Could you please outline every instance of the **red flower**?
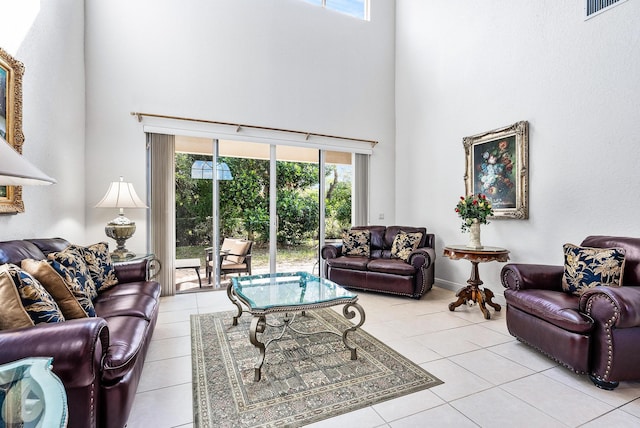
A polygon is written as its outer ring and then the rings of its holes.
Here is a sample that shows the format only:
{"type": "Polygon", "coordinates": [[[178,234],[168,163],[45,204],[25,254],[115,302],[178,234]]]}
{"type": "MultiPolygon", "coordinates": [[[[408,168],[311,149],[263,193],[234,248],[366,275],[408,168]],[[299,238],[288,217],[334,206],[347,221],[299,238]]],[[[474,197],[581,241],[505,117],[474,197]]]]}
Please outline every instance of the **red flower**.
{"type": "Polygon", "coordinates": [[[473,201],[474,206],[475,205],[479,204],[478,203],[478,202],[475,198],[473,201]]]}
{"type": "Polygon", "coordinates": [[[463,200],[466,198],[463,196],[461,196],[460,199],[463,200]]]}
{"type": "Polygon", "coordinates": [[[459,212],[459,209],[457,208],[456,207],[455,212],[459,212]]]}

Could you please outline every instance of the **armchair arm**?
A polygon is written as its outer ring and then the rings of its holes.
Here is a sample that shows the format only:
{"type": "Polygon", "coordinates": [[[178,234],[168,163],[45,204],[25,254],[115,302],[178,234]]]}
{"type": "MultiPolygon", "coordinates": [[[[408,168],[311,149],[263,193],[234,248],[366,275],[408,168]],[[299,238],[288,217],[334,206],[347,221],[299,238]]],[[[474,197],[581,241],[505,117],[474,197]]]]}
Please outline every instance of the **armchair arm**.
{"type": "Polygon", "coordinates": [[[61,378],[66,388],[83,387],[91,384],[100,376],[102,359],[109,342],[109,334],[106,321],[102,318],[86,318],[66,321],[61,323],[41,324],[31,327],[0,331],[0,363],[5,363],[23,358],[36,356],[53,357],[53,371],[61,378]]]}
{"type": "Polygon", "coordinates": [[[636,327],[640,326],[640,287],[636,286],[625,286],[619,287],[599,286],[591,289],[584,293],[580,299],[580,310],[591,316],[596,322],[604,325],[608,325],[618,328],[623,328],[636,327]]]}
{"type": "Polygon", "coordinates": [[[321,252],[321,257],[326,260],[327,259],[335,258],[341,256],[342,254],[342,244],[336,244],[338,245],[331,244],[327,244],[322,247],[321,252]]]}
{"type": "Polygon", "coordinates": [[[564,266],[510,263],[503,267],[501,273],[501,281],[503,286],[512,290],[540,289],[558,291],[562,291],[562,277],[564,270],[564,266]]]}

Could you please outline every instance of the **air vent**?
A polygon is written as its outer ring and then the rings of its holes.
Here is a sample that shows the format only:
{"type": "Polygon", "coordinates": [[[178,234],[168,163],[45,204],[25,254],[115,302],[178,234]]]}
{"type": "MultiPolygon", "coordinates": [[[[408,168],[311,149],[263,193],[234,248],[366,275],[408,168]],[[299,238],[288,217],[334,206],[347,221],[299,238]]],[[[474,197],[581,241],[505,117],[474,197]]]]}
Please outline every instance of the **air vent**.
{"type": "Polygon", "coordinates": [[[590,18],[615,6],[626,1],[627,0],[585,0],[585,19],[590,18]]]}

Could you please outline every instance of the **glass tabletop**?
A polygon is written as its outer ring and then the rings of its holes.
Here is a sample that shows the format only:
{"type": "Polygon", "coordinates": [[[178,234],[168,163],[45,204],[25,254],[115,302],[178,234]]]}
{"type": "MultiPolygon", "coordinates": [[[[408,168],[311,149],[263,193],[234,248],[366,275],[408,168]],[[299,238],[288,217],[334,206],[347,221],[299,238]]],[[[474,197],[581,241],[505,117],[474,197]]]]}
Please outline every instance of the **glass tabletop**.
{"type": "Polygon", "coordinates": [[[346,302],[357,300],[357,294],[352,293],[330,280],[315,276],[306,272],[292,272],[288,273],[265,274],[232,278],[233,289],[237,296],[242,300],[252,309],[264,310],[275,307],[288,307],[309,306],[333,302],[338,303],[342,301],[346,302]]]}

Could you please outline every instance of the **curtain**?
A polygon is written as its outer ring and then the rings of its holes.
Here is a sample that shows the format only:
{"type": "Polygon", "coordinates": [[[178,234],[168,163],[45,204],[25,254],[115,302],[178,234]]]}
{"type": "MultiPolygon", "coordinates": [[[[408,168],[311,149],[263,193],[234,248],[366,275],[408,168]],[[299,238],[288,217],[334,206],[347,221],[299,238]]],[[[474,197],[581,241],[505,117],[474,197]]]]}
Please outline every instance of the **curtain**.
{"type": "Polygon", "coordinates": [[[175,197],[175,137],[171,135],[155,134],[147,134],[150,165],[150,231],[149,235],[151,251],[160,262],[161,268],[158,277],[162,289],[161,296],[167,296],[174,295],[176,291],[175,280],[175,197]]]}
{"type": "Polygon", "coordinates": [[[364,226],[369,224],[369,208],[368,204],[369,196],[369,159],[370,155],[366,154],[355,154],[354,161],[354,183],[355,181],[353,192],[354,199],[353,204],[353,226],[364,226]]]}

